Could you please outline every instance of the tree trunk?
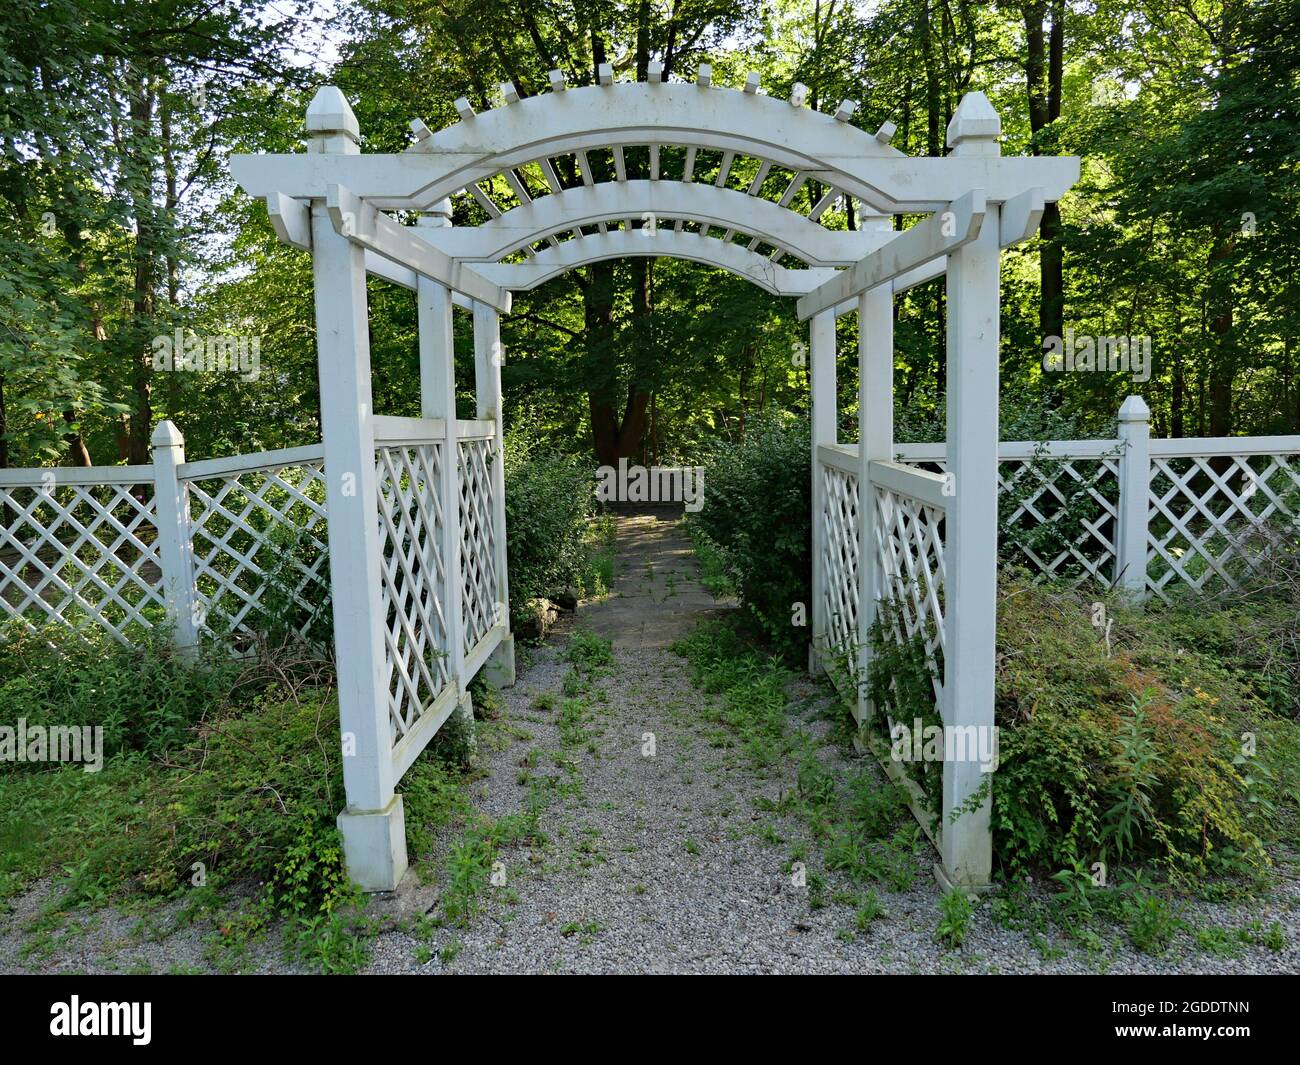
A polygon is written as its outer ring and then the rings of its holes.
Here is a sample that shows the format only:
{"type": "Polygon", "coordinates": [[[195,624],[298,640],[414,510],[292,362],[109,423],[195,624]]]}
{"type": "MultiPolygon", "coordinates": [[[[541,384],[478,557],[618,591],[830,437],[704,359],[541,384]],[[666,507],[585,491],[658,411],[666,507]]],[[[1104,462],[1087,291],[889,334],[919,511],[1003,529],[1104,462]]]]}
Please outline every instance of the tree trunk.
{"type": "Polygon", "coordinates": [[[153,94],[146,75],[140,73],[134,85],[130,100],[130,123],[128,153],[131,175],[128,185],[136,225],[133,250],[134,266],[130,352],[132,367],[130,378],[134,401],[128,428],[128,461],[132,464],[147,464],[149,460],[149,440],[152,427],[152,367],[144,336],[155,312],[155,246],[152,155],[149,143],[153,113],[153,94]]]}
{"type": "Polygon", "coordinates": [[[1210,253],[1210,316],[1209,327],[1213,340],[1209,387],[1209,431],[1212,436],[1231,436],[1232,418],[1232,392],[1235,375],[1236,361],[1233,333],[1234,313],[1230,263],[1235,247],[1234,236],[1220,225],[1215,227],[1215,243],[1210,253]]]}
{"type": "MultiPolygon", "coordinates": [[[[1020,5],[1026,32],[1025,72],[1031,133],[1031,152],[1035,155],[1054,154],[1054,145],[1046,143],[1050,138],[1050,127],[1061,114],[1065,15],[1064,0],[1052,0],[1050,33],[1043,28],[1049,4],[1041,0],[1020,5]]],[[[1058,205],[1054,202],[1045,206],[1041,224],[1039,325],[1041,340],[1064,335],[1064,316],[1063,257],[1060,241],[1061,222],[1058,205]]],[[[1059,392],[1052,378],[1049,387],[1049,402],[1054,406],[1059,400],[1059,392]]]]}

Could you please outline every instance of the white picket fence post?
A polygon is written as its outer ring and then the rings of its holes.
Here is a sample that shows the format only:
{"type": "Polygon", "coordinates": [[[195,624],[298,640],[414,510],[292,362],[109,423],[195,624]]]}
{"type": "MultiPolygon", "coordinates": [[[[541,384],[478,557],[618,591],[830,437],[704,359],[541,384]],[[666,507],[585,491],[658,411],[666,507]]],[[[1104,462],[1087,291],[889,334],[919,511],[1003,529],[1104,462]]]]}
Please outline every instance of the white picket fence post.
{"type": "MultiPolygon", "coordinates": [[[[451,289],[437,282],[420,276],[417,281],[417,302],[422,408],[423,418],[443,419],[444,429],[440,483],[433,488],[441,502],[442,524],[439,552],[443,561],[442,599],[447,646],[446,651],[449,682],[457,685],[458,713],[470,736],[473,732],[473,715],[467,688],[470,679],[465,674],[465,665],[460,507],[461,481],[454,359],[454,309],[451,289]]],[[[447,199],[435,205],[432,212],[421,217],[417,224],[423,228],[442,228],[451,225],[451,204],[447,199]]]]}
{"type": "Polygon", "coordinates": [[[500,319],[496,309],[475,301],[473,312],[477,417],[495,422],[495,432],[491,448],[492,517],[497,585],[493,624],[503,627],[503,635],[484,668],[484,678],[495,687],[508,687],[515,683],[515,672],[513,635],[509,631],[509,597],[508,588],[501,369],[504,354],[500,339],[500,319]]]}
{"type": "Polygon", "coordinates": [[[1115,541],[1116,557],[1115,584],[1135,605],[1145,600],[1147,579],[1149,501],[1151,472],[1150,459],[1150,409],[1140,396],[1131,395],[1122,404],[1118,418],[1122,452],[1119,459],[1119,490],[1117,527],[1115,541]]]}
{"type": "Polygon", "coordinates": [[[826,668],[820,655],[829,655],[829,620],[827,614],[825,585],[827,578],[824,559],[827,537],[825,525],[826,491],[818,447],[835,445],[837,441],[836,418],[836,324],[833,312],[814,316],[809,323],[809,361],[811,404],[810,430],[811,444],[812,561],[812,637],[809,648],[809,672],[815,674],[826,668]]]}
{"type": "MultiPolygon", "coordinates": [[[[395,890],[407,867],[402,797],[396,793],[390,714],[385,681],[384,614],[381,604],[381,546],[378,508],[365,261],[364,250],[336,230],[326,202],[316,200],[311,207],[310,221],[328,516],[330,562],[341,728],[343,735],[343,771],[347,808],[337,816],[349,875],[365,891],[395,890]]],[[[306,113],[312,153],[358,155],[358,126],[349,104],[337,87],[319,90],[306,113]]]]}
{"type": "MultiPolygon", "coordinates": [[[[977,735],[994,727],[998,486],[1000,275],[1000,208],[989,203],[977,238],[947,256],[947,466],[954,491],[946,510],[945,539],[946,558],[943,723],[947,728],[977,735]]],[[[991,795],[981,766],[968,750],[966,757],[943,760],[939,880],[955,885],[979,887],[989,884],[992,870],[991,795]]],[[[987,159],[998,156],[999,117],[982,93],[969,93],[962,101],[948,126],[947,139],[953,157],[987,159]]]]}
{"type": "Polygon", "coordinates": [[[191,654],[198,644],[198,632],[202,622],[198,609],[197,591],[195,586],[188,497],[186,487],[178,475],[178,467],[185,462],[184,438],[177,426],[168,419],[158,424],[151,437],[155,491],[155,515],[157,534],[157,553],[161,571],[164,602],[175,645],[185,654],[191,654]]]}

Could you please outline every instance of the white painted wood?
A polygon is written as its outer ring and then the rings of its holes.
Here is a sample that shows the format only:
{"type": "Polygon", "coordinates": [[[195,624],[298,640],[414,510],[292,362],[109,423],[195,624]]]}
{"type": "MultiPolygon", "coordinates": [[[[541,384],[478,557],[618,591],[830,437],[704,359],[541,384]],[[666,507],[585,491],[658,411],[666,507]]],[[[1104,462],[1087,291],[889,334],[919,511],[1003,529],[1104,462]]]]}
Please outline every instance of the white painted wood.
{"type": "Polygon", "coordinates": [[[814,672],[822,667],[818,657],[828,654],[828,617],[825,588],[827,577],[826,552],[827,548],[826,487],[820,456],[825,449],[837,443],[836,416],[836,351],[835,320],[833,315],[819,315],[810,322],[810,343],[809,364],[811,399],[811,445],[810,468],[813,516],[812,571],[812,640],[810,650],[810,667],[814,672]]]}
{"type": "MultiPolygon", "coordinates": [[[[495,421],[497,435],[487,444],[491,498],[492,549],[494,556],[496,580],[492,625],[508,632],[509,620],[509,590],[507,568],[507,557],[501,369],[505,356],[500,339],[500,319],[491,307],[480,305],[474,309],[474,338],[477,412],[480,420],[495,421]]],[[[509,660],[500,663],[509,678],[507,683],[513,683],[513,641],[503,639],[502,652],[497,658],[509,660]]]]}
{"type": "Polygon", "coordinates": [[[824,310],[828,310],[868,290],[884,284],[942,255],[950,253],[975,239],[980,233],[986,210],[986,202],[982,189],[972,189],[925,221],[901,233],[848,269],[843,271],[799,300],[797,310],[799,317],[805,319],[824,310]]]}
{"type": "Polygon", "coordinates": [[[477,301],[485,303],[499,310],[509,311],[510,294],[487,280],[473,267],[455,261],[427,242],[419,239],[411,228],[400,225],[341,186],[331,185],[325,198],[330,219],[335,232],[351,242],[391,260],[423,276],[439,282],[477,301]]]}
{"type": "Polygon", "coordinates": [[[440,551],[444,567],[444,579],[441,591],[447,638],[444,650],[458,699],[467,690],[471,677],[466,672],[464,653],[464,633],[460,507],[460,424],[457,420],[454,351],[454,319],[449,288],[423,278],[417,296],[421,373],[422,410],[426,418],[437,420],[442,427],[443,459],[440,482],[437,487],[441,504],[442,523],[440,551]]]}
{"type": "MultiPolygon", "coordinates": [[[[865,291],[858,298],[859,441],[856,474],[861,487],[862,510],[859,521],[859,599],[857,645],[857,695],[852,706],[859,724],[865,723],[875,712],[866,694],[871,658],[870,634],[877,617],[877,602],[883,585],[875,533],[876,494],[872,485],[872,470],[877,463],[892,459],[894,404],[893,383],[894,353],[892,288],[888,284],[865,291]]],[[[877,219],[869,223],[875,231],[888,231],[888,219],[877,219]]]]}
{"type": "Polygon", "coordinates": [[[1160,438],[1152,439],[1149,446],[1152,457],[1171,458],[1175,457],[1257,455],[1276,454],[1300,454],[1300,436],[1272,436],[1266,437],[1186,438],[1160,438]]]}
{"type": "Polygon", "coordinates": [[[929,506],[944,509],[949,504],[944,492],[946,481],[943,475],[923,470],[918,470],[908,466],[890,461],[872,461],[868,464],[871,483],[895,493],[913,498],[929,506]]]}
{"type": "Polygon", "coordinates": [[[322,461],[324,456],[323,444],[314,444],[300,447],[222,458],[186,462],[178,467],[178,476],[184,481],[192,481],[223,477],[231,477],[241,473],[322,461]]]}
{"type": "Polygon", "coordinates": [[[1148,509],[1151,475],[1150,438],[1150,410],[1141,396],[1131,395],[1122,404],[1118,417],[1119,439],[1123,449],[1119,459],[1119,496],[1114,580],[1116,584],[1133,602],[1140,602],[1146,595],[1148,546],[1148,509]]]}
{"type": "Polygon", "coordinates": [[[853,264],[891,238],[889,233],[829,230],[802,215],[744,191],[690,182],[635,179],[584,186],[537,198],[476,227],[417,229],[417,234],[453,257],[472,262],[495,262],[547,236],[605,221],[654,215],[657,232],[639,231],[648,239],[662,235],[670,219],[728,227],[779,247],[813,266],[843,266],[853,264]]]}
{"type": "Polygon", "coordinates": [[[430,443],[441,441],[446,437],[448,429],[445,419],[430,417],[415,418],[394,416],[376,415],[373,419],[373,431],[376,444],[407,444],[430,443]]]}
{"type": "Polygon", "coordinates": [[[698,262],[729,271],[776,295],[800,295],[833,278],[835,271],[828,268],[786,269],[736,244],[698,234],[660,229],[653,239],[639,232],[614,231],[562,242],[558,247],[539,251],[532,261],[520,264],[486,263],[477,267],[482,274],[503,288],[516,291],[529,290],[577,267],[611,259],[638,257],[670,257],[698,262]]]}
{"type": "Polygon", "coordinates": [[[71,486],[148,484],[153,482],[154,474],[151,465],[124,466],[35,468],[0,469],[0,487],[41,487],[52,475],[57,484],[71,486]]]}
{"type": "Polygon", "coordinates": [[[185,461],[183,436],[171,420],[163,420],[155,428],[151,439],[155,480],[155,506],[158,556],[162,572],[163,597],[175,645],[187,654],[197,647],[200,618],[196,609],[188,497],[185,484],[178,476],[178,469],[185,461]]]}
{"type": "Polygon", "coordinates": [[[1037,233],[1045,207],[1045,191],[1040,187],[1035,187],[1026,190],[1007,201],[1001,208],[999,243],[1004,248],[1028,239],[1037,233]]]}
{"type": "Polygon", "coordinates": [[[310,140],[308,148],[309,153],[342,155],[358,153],[360,136],[358,123],[350,105],[341,90],[334,86],[323,86],[317,91],[307,110],[305,124],[310,140]]]}
{"type": "Polygon", "coordinates": [[[326,206],[314,206],[312,216],[317,339],[321,368],[320,380],[330,544],[331,576],[341,729],[355,745],[355,752],[342,760],[348,812],[374,812],[388,810],[394,795],[389,712],[380,680],[384,666],[383,619],[380,606],[380,546],[377,506],[365,269],[362,248],[336,232],[326,206]]]}
{"type": "MultiPolygon", "coordinates": [[[[986,209],[985,225],[975,240],[949,254],[947,341],[948,360],[947,453],[955,491],[946,508],[946,577],[943,718],[945,725],[961,728],[993,728],[996,605],[999,363],[999,208],[991,206],[986,209]]],[[[951,822],[952,815],[977,793],[986,778],[976,761],[952,759],[944,762],[941,851],[944,874],[955,885],[986,885],[991,875],[990,801],[951,822]]]]}
{"type": "Polygon", "coordinates": [[[1001,119],[985,94],[979,91],[965,93],[949,123],[946,133],[946,143],[955,155],[974,155],[997,158],[1000,150],[997,141],[1001,133],[1001,119]]]}
{"type": "MultiPolygon", "coordinates": [[[[1036,457],[1051,459],[1097,459],[1117,453],[1119,441],[1111,439],[1093,440],[1049,441],[1010,441],[998,443],[999,461],[1020,460],[1030,460],[1036,457]]],[[[947,448],[946,442],[932,443],[902,443],[895,445],[894,454],[903,462],[943,461],[947,448]]]]}
{"type": "Polygon", "coordinates": [[[273,229],[280,241],[301,250],[310,251],[311,247],[309,203],[301,200],[295,200],[277,192],[266,197],[268,215],[273,229]]]}
{"type": "Polygon", "coordinates": [[[1031,187],[1042,186],[1047,200],[1056,200],[1079,178],[1078,158],[964,155],[960,158],[912,158],[843,121],[774,98],[730,90],[701,92],[697,86],[685,84],[620,83],[605,87],[572,88],[561,94],[538,95],[453,125],[420,142],[418,150],[392,155],[234,156],[233,174],[251,195],[265,196],[279,191],[296,198],[323,198],[327,184],[342,184],[381,209],[421,209],[481,179],[538,158],[603,147],[664,143],[669,129],[674,143],[765,158],[793,171],[809,171],[823,184],[834,185],[876,210],[924,213],[940,210],[972,188],[982,188],[991,202],[1004,202],[1031,187]]]}
{"type": "Polygon", "coordinates": [[[827,445],[818,445],[816,456],[820,463],[850,474],[856,475],[859,471],[858,450],[856,445],[845,444],[827,445]]]}

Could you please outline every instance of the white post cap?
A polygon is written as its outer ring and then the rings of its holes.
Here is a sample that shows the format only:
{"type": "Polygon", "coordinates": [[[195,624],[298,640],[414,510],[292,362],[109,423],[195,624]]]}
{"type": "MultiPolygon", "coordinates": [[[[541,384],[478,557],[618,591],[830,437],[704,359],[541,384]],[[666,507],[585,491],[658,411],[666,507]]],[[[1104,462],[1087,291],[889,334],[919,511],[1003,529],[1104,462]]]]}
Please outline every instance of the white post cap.
{"type": "Polygon", "coordinates": [[[306,112],[306,128],[312,140],[310,151],[341,154],[359,154],[359,126],[353,110],[341,90],[335,86],[323,86],[313,98],[306,112]]]}
{"type": "Polygon", "coordinates": [[[996,141],[1001,132],[1001,120],[985,94],[980,91],[972,91],[963,96],[947,128],[946,137],[947,146],[964,154],[1001,154],[996,141]]]}

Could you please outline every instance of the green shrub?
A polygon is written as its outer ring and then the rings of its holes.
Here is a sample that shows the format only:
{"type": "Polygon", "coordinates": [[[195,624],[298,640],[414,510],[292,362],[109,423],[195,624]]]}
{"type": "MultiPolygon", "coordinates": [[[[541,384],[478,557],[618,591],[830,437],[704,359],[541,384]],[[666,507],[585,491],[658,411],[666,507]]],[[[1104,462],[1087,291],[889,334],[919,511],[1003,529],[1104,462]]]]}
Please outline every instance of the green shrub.
{"type": "Polygon", "coordinates": [[[745,610],[775,647],[795,661],[806,655],[811,611],[810,431],[806,419],[789,419],[772,412],[752,422],[742,441],[717,444],[705,467],[703,506],[694,519],[710,540],[723,550],[745,610]],[[803,604],[803,625],[794,624],[796,604],[803,604]]]}
{"type": "Polygon", "coordinates": [[[294,913],[332,909],[346,885],[334,819],[344,804],[338,712],[332,693],[317,688],[294,698],[263,696],[241,714],[207,721],[196,731],[178,771],[169,781],[168,803],[160,813],[167,843],[148,875],[150,886],[167,891],[197,862],[202,862],[211,884],[252,880],[266,883],[278,908],[294,913]]]}
{"type": "Polygon", "coordinates": [[[542,444],[527,423],[505,437],[505,465],[508,566],[512,622],[522,622],[527,619],[526,603],[533,598],[559,595],[567,590],[582,591],[589,565],[588,520],[594,508],[594,476],[587,461],[542,444]]]}
{"type": "Polygon", "coordinates": [[[155,753],[170,749],[185,741],[190,726],[228,702],[245,668],[214,648],[189,661],[174,652],[167,633],[156,629],[133,648],[124,647],[102,631],[88,630],[82,637],[59,625],[33,632],[12,624],[0,636],[0,725],[14,726],[21,717],[30,725],[103,726],[104,757],[130,750],[155,753]]]}
{"type": "MultiPolygon", "coordinates": [[[[1177,874],[1256,871],[1267,863],[1259,835],[1264,821],[1251,811],[1249,778],[1255,759],[1242,754],[1242,736],[1279,723],[1251,690],[1197,647],[1179,643],[1156,606],[1141,615],[1114,607],[1111,645],[1092,627],[1093,604],[1080,594],[1013,579],[1004,582],[999,607],[996,719],[1000,730],[1000,761],[994,783],[994,829],[998,858],[1008,867],[1070,868],[1099,859],[1109,864],[1154,858],[1177,874]]],[[[1257,773],[1266,803],[1284,802],[1265,763],[1257,773]]]]}

